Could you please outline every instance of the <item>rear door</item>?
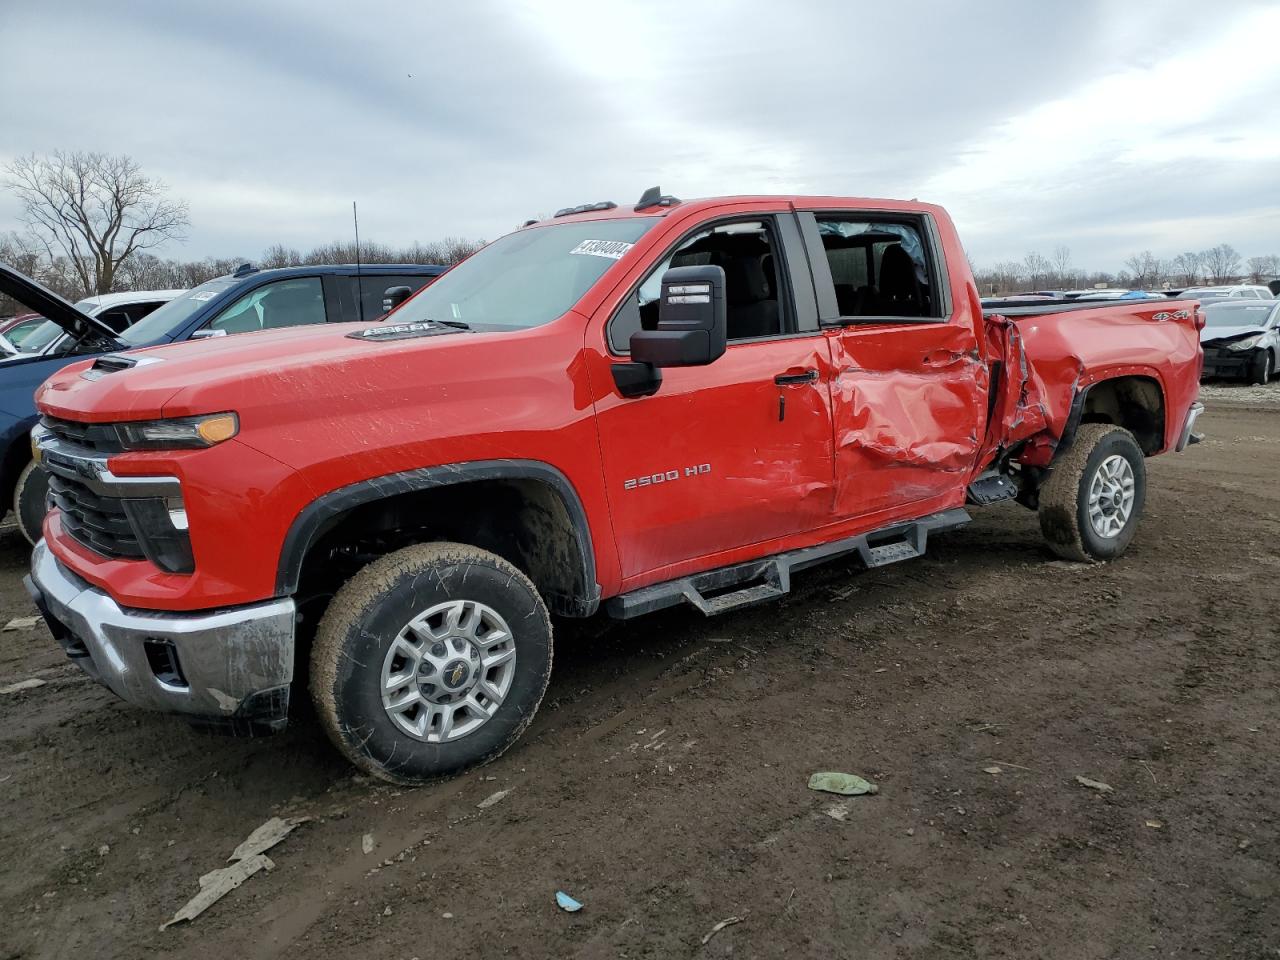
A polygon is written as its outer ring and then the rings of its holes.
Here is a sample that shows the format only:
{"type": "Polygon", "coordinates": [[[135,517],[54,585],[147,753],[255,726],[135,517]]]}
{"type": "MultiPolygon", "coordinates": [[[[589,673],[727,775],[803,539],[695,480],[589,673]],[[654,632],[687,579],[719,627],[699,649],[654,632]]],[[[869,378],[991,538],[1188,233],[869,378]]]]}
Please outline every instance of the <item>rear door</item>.
{"type": "Polygon", "coordinates": [[[774,540],[822,526],[830,516],[832,478],[830,401],[825,380],[829,350],[817,323],[812,287],[794,215],[757,214],[703,223],[684,234],[628,295],[607,325],[608,351],[623,361],[632,333],[655,318],[662,274],[671,266],[714,263],[725,267],[729,343],[725,354],[708,366],[664,369],[662,384],[653,396],[626,399],[619,394],[604,364],[593,369],[592,385],[611,512],[624,581],[684,562],[774,540]]]}
{"type": "Polygon", "coordinates": [[[911,504],[955,496],[967,486],[985,424],[986,369],[967,312],[962,318],[954,311],[935,226],[925,215],[867,210],[820,210],[798,214],[811,259],[819,313],[831,344],[835,474],[834,520],[898,511],[911,504]]]}

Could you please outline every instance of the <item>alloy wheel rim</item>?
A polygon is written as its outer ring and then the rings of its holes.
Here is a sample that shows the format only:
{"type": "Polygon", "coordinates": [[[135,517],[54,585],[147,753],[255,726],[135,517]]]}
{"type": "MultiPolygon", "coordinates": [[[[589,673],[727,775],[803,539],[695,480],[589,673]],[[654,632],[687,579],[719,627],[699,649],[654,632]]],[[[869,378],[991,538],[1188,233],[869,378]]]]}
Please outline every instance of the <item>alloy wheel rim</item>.
{"type": "Polygon", "coordinates": [[[1110,539],[1120,535],[1131,517],[1136,496],[1136,484],[1133,468],[1125,456],[1113,455],[1103,460],[1095,472],[1090,484],[1088,499],[1088,511],[1090,523],[1095,533],[1101,538],[1110,539]]]}
{"type": "Polygon", "coordinates": [[[457,740],[475,732],[497,712],[510,690],[515,673],[516,649],[512,632],[500,614],[490,606],[473,600],[452,600],[437,604],[414,617],[398,634],[388,649],[381,671],[381,693],[383,708],[399,731],[421,742],[442,743],[457,740]]]}

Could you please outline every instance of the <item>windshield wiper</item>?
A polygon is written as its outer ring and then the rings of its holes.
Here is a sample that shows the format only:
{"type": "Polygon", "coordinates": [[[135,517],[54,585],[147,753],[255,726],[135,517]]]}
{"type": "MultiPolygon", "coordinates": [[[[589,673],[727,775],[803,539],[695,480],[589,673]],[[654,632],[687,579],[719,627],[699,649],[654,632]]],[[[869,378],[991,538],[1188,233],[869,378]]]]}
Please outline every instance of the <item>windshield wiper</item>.
{"type": "Polygon", "coordinates": [[[428,322],[464,330],[472,330],[471,326],[466,322],[458,320],[437,320],[428,318],[428,322]]]}

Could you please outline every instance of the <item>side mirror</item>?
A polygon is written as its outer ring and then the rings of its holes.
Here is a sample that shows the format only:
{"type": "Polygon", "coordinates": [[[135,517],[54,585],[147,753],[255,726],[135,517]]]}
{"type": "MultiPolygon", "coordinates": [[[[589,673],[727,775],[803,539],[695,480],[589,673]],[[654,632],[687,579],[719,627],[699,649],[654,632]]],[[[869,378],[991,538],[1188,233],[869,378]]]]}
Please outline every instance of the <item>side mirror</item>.
{"type": "Polygon", "coordinates": [[[716,264],[670,268],[663,276],[656,330],[639,330],[631,336],[630,345],[632,362],[657,367],[695,366],[709,364],[725,353],[727,330],[724,269],[716,264]]]}
{"type": "Polygon", "coordinates": [[[413,293],[413,289],[405,285],[401,285],[387,288],[384,292],[382,307],[384,314],[389,312],[408,299],[413,293]]]}
{"type": "Polygon", "coordinates": [[[195,331],[191,334],[190,339],[195,340],[222,337],[227,335],[227,330],[219,328],[210,328],[206,327],[195,331]]]}

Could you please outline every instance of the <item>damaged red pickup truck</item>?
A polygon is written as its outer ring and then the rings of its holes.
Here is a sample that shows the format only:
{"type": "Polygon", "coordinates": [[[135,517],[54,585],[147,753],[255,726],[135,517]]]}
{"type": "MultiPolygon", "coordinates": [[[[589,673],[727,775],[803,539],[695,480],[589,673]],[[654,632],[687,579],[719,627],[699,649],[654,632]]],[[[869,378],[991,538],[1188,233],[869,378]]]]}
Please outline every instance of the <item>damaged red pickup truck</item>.
{"type": "Polygon", "coordinates": [[[52,505],[27,583],[55,637],[78,664],[126,700],[242,733],[281,728],[293,686],[307,683],[331,739],[359,767],[394,782],[420,782],[498,756],[533,718],[551,674],[552,614],[630,617],[682,603],[712,615],[786,594],[794,571],[843,554],[876,566],[920,555],[930,535],[968,522],[967,505],[1012,500],[1037,510],[1051,549],[1076,561],[1118,557],[1132,540],[1144,503],[1144,459],[1193,442],[1201,359],[1194,302],[1041,303],[986,317],[953,224],[932,204],[842,198],[750,197],[683,202],[651,190],[632,208],[603,202],[570,209],[497,240],[403,304],[384,325],[304,327],[111,355],[64,369],[41,388],[35,446],[51,477],[52,505]]]}

